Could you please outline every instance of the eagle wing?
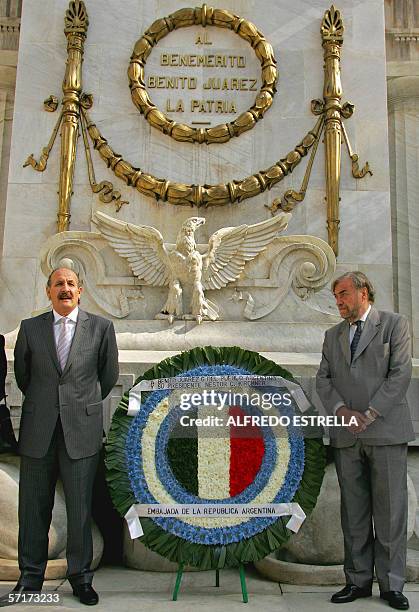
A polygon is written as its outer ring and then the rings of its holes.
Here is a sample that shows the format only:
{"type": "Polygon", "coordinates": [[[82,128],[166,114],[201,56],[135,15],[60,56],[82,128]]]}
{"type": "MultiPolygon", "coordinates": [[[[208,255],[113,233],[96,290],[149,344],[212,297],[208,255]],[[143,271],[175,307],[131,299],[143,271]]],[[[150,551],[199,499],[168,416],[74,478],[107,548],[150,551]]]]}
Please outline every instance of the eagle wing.
{"type": "Polygon", "coordinates": [[[279,232],[287,228],[291,213],[282,213],[272,218],[253,225],[244,225],[220,229],[212,235],[209,241],[208,249],[203,258],[204,267],[202,280],[204,289],[219,289],[236,280],[241,274],[247,261],[252,260],[272,242],[279,232]]]}
{"type": "Polygon", "coordinates": [[[93,221],[101,233],[118,255],[127,259],[134,275],[143,280],[148,284],[154,286],[163,286],[168,285],[169,275],[167,252],[161,233],[156,229],[150,226],[139,226],[117,220],[101,212],[96,212],[93,216],[93,221]]]}

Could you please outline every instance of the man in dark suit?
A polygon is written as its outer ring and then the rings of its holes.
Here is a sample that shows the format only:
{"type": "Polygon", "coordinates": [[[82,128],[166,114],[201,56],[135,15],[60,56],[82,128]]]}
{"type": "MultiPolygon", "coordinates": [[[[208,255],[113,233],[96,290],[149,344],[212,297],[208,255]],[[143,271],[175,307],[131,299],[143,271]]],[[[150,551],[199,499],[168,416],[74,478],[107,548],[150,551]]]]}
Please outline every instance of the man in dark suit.
{"type": "Polygon", "coordinates": [[[18,386],[24,395],[19,440],[21,459],[19,495],[19,537],[18,550],[21,575],[15,591],[38,591],[42,587],[48,552],[48,537],[57,478],[61,478],[65,494],[68,523],[66,556],[68,567],[67,576],[73,588],[73,593],[84,604],[93,605],[98,602],[98,596],[91,586],[93,574],[90,568],[92,559],[91,508],[92,488],[102,443],[103,427],[102,401],[110,392],[118,379],[118,354],[113,323],[103,318],[86,312],[78,308],[82,289],[78,277],[73,270],[62,268],[52,272],[47,283],[47,294],[52,304],[53,311],[22,321],[15,347],[15,373],[18,386]]]}
{"type": "Polygon", "coordinates": [[[5,351],[5,340],[3,335],[0,335],[0,453],[17,453],[17,445],[10,417],[10,413],[6,403],[6,399],[5,382],[7,374],[7,361],[5,351]]]}
{"type": "Polygon", "coordinates": [[[353,424],[330,430],[331,445],[335,447],[335,461],[341,492],[341,516],[345,550],[344,567],[347,585],[332,597],[332,603],[344,603],[371,596],[374,566],[382,598],[393,608],[404,610],[409,609],[409,602],[402,592],[405,580],[407,517],[407,443],[415,438],[406,396],[411,376],[411,347],[408,321],[397,313],[379,311],[374,308],[374,288],[362,272],[348,272],[334,281],[332,288],[340,314],[344,321],[328,330],[325,336],[321,363],[317,376],[317,390],[327,412],[344,418],[347,423],[355,417],[353,424]]]}

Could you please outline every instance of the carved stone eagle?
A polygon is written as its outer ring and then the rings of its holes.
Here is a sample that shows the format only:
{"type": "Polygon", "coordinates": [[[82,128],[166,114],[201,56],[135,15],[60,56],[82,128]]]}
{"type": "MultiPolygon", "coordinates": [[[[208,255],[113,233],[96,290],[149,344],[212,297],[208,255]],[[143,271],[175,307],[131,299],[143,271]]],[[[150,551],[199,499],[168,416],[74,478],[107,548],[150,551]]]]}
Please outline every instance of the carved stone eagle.
{"type": "Polygon", "coordinates": [[[215,321],[218,317],[218,310],[215,304],[206,299],[204,291],[208,289],[221,289],[239,278],[247,262],[253,259],[271,243],[280,231],[285,230],[291,215],[287,213],[281,213],[274,217],[256,224],[224,228],[217,231],[210,237],[207,249],[201,254],[195,241],[195,230],[205,223],[205,218],[189,217],[182,225],[177,237],[175,245],[165,243],[160,232],[151,226],[137,225],[117,220],[101,212],[96,212],[93,216],[93,221],[101,233],[118,255],[127,259],[134,275],[151,286],[169,286],[168,298],[159,315],[165,315],[171,324],[175,318],[194,318],[199,324],[204,317],[215,321]],[[183,312],[183,293],[185,289],[190,295],[188,313],[183,312]]]}

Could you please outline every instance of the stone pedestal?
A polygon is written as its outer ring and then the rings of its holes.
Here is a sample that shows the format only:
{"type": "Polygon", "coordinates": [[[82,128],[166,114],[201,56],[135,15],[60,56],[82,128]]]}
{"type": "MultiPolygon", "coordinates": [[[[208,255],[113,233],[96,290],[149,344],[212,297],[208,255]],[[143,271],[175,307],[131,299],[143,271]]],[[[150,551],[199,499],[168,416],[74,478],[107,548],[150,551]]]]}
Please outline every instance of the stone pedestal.
{"type": "MultiPolygon", "coordinates": [[[[20,573],[17,560],[18,536],[18,498],[19,476],[19,458],[7,455],[0,455],[0,580],[18,580],[20,573]]],[[[67,521],[64,496],[62,485],[58,483],[54,502],[54,506],[49,538],[48,563],[46,573],[46,580],[65,578],[67,567],[65,556],[67,532],[67,521]]],[[[93,523],[93,558],[92,567],[97,568],[103,552],[103,539],[97,528],[93,523]]]]}
{"type": "MultiPolygon", "coordinates": [[[[326,469],[325,475],[316,506],[297,533],[287,542],[285,546],[274,554],[254,564],[261,574],[270,580],[294,584],[308,584],[313,585],[336,584],[344,583],[343,562],[344,558],[343,537],[340,521],[340,492],[334,465],[330,464],[326,469]]],[[[412,479],[408,475],[408,523],[407,534],[408,542],[412,538],[415,525],[417,505],[417,496],[412,479]]],[[[408,557],[408,580],[413,581],[417,580],[417,553],[413,549],[408,557]]]]}

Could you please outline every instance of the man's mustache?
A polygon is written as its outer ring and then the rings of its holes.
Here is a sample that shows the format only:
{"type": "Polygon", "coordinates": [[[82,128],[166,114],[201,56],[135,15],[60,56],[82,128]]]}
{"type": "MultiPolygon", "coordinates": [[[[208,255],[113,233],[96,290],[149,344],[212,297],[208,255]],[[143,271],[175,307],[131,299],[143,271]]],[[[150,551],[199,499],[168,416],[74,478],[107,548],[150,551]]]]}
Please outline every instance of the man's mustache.
{"type": "Polygon", "coordinates": [[[73,297],[71,293],[61,292],[58,296],[59,299],[72,299],[72,297],[73,297]]]}

